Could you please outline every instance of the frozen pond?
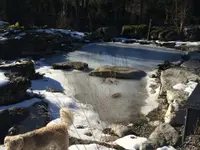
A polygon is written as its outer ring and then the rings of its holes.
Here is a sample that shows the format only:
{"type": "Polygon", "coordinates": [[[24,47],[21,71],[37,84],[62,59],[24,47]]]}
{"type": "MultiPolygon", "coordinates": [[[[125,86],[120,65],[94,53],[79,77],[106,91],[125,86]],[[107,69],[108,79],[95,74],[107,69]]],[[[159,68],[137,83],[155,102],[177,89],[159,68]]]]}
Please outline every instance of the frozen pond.
{"type": "MultiPolygon", "coordinates": [[[[144,46],[140,46],[123,44],[107,43],[94,43],[96,44],[91,44],[87,45],[81,49],[82,50],[72,52],[65,56],[59,56],[56,60],[61,62],[64,61],[82,61],[88,63],[91,68],[94,68],[99,66],[108,65],[123,66],[127,66],[143,70],[149,71],[155,68],[159,64],[166,60],[175,61],[180,60],[182,52],[177,50],[173,50],[165,48],[152,47],[144,46]]],[[[53,59],[49,58],[48,62],[55,62],[55,58],[55,57],[51,58],[53,59]]]]}
{"type": "MultiPolygon", "coordinates": [[[[68,85],[71,93],[79,100],[84,103],[88,103],[93,105],[95,109],[99,114],[102,120],[106,121],[115,122],[134,122],[138,117],[141,113],[144,114],[158,106],[156,102],[155,103],[156,95],[154,95],[151,99],[147,89],[148,76],[143,78],[140,80],[126,80],[106,79],[94,77],[91,77],[86,73],[74,71],[75,72],[65,72],[66,79],[66,83],[62,83],[68,85]],[[116,97],[113,95],[119,95],[116,97]]],[[[87,45],[80,50],[69,53],[70,54],[52,56],[47,58],[46,62],[50,64],[57,62],[70,61],[80,61],[88,63],[90,68],[92,69],[99,66],[108,65],[123,66],[127,66],[146,71],[148,75],[148,73],[156,68],[158,64],[159,64],[166,60],[175,61],[180,60],[181,56],[181,52],[173,50],[156,48],[156,47],[139,46],[127,45],[108,43],[97,43],[87,45]]]]}

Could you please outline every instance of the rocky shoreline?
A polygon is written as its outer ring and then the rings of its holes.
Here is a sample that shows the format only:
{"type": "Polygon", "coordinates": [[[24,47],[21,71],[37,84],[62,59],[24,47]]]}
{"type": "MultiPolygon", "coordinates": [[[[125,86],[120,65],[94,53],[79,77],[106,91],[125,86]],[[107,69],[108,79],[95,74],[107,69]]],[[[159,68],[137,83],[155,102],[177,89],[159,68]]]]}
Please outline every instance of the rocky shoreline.
{"type": "MultiPolygon", "coordinates": [[[[188,105],[192,106],[197,104],[188,102],[188,98],[200,80],[199,74],[200,70],[200,61],[188,58],[175,63],[169,62],[159,65],[155,73],[149,77],[155,79],[155,84],[150,85],[151,93],[155,93],[155,90],[159,88],[160,92],[157,101],[159,104],[157,108],[146,115],[141,115],[140,120],[135,123],[132,123],[123,125],[115,124],[104,127],[103,132],[105,133],[104,142],[99,142],[91,140],[80,139],[75,137],[70,137],[70,142],[73,144],[89,144],[94,143],[108,147],[112,147],[116,149],[124,149],[126,148],[116,147],[117,140],[121,138],[129,138],[132,140],[142,140],[138,147],[142,150],[153,150],[160,147],[167,146],[173,146],[178,149],[190,149],[192,148],[198,150],[198,144],[194,143],[194,141],[198,141],[199,135],[187,137],[184,145],[180,141],[183,135],[185,114],[185,110],[188,105]],[[126,137],[132,134],[137,136],[131,137],[126,137]],[[114,146],[112,145],[115,140],[114,146]]],[[[27,108],[22,108],[4,109],[0,111],[0,119],[9,118],[7,122],[1,123],[2,127],[2,135],[0,138],[0,144],[3,144],[3,138],[7,135],[13,135],[28,132],[44,126],[52,120],[48,108],[48,104],[43,101],[43,95],[30,91],[32,87],[32,81],[44,78],[42,73],[36,73],[35,66],[41,67],[40,64],[31,59],[20,59],[13,62],[0,61],[0,70],[3,70],[3,74],[6,81],[0,84],[0,106],[6,106],[22,102],[29,99],[36,98],[39,102],[35,103],[27,108]],[[31,122],[39,122],[35,125],[30,125],[31,122]]],[[[40,30],[35,33],[31,31],[24,33],[24,31],[20,29],[15,33],[9,34],[2,31],[1,36],[6,40],[0,40],[0,53],[3,59],[15,59],[24,56],[37,56],[38,59],[45,54],[51,54],[61,47],[66,51],[72,50],[80,44],[85,42],[84,39],[78,39],[54,30],[40,30]],[[11,52],[17,47],[17,48],[11,56],[11,52]],[[51,31],[56,34],[48,33],[51,31]]],[[[90,76],[102,77],[107,82],[113,82],[107,80],[108,78],[131,79],[140,79],[148,75],[146,72],[127,67],[121,67],[117,66],[113,67],[109,66],[102,66],[89,73],[87,72],[90,65],[83,62],[64,62],[52,65],[50,69],[58,70],[62,69],[71,71],[72,70],[86,71],[90,76]]],[[[57,89],[53,87],[47,87],[45,90],[50,93],[58,93],[63,96],[65,94],[63,89],[57,89]]],[[[136,42],[142,44],[152,44],[148,41],[130,41],[129,39],[128,43],[136,42]]],[[[174,48],[174,43],[169,43],[167,44],[162,44],[159,46],[174,48]]],[[[93,132],[87,132],[83,134],[89,137],[93,136],[93,132]]],[[[111,97],[117,99],[122,95],[116,93],[111,97]]],[[[52,78],[45,78],[44,83],[52,78]]],[[[80,126],[76,128],[83,129],[85,128],[80,126]]],[[[55,83],[60,85],[56,80],[55,83]]]]}

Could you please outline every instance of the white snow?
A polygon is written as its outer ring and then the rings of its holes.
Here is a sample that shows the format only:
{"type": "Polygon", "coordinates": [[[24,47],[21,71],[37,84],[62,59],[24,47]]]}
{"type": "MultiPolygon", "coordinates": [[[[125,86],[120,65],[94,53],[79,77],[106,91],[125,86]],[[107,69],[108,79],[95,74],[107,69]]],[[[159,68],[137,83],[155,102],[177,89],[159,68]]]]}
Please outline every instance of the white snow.
{"type": "Polygon", "coordinates": [[[165,146],[161,148],[156,149],[159,150],[176,150],[174,147],[170,146],[165,146]]]}
{"type": "Polygon", "coordinates": [[[198,83],[193,81],[189,81],[189,82],[185,84],[181,83],[179,83],[173,86],[174,89],[179,90],[183,90],[189,94],[190,96],[191,94],[194,90],[198,83]]]}
{"type": "Polygon", "coordinates": [[[68,150],[114,150],[116,149],[110,148],[109,148],[95,144],[90,144],[88,145],[73,145],[68,148],[68,150]]]}
{"type": "Polygon", "coordinates": [[[0,72],[0,87],[5,85],[8,84],[9,80],[8,79],[4,74],[4,72],[0,72]]]}
{"type": "Polygon", "coordinates": [[[126,136],[115,141],[114,144],[117,144],[122,147],[129,150],[135,150],[139,149],[142,144],[148,141],[147,140],[147,139],[142,137],[138,137],[134,135],[130,135],[126,136]]]}
{"type": "Polygon", "coordinates": [[[51,34],[60,33],[66,34],[69,35],[74,38],[82,40],[80,39],[83,39],[85,36],[85,34],[81,32],[74,31],[62,29],[37,29],[36,32],[43,32],[51,34]]]}
{"type": "Polygon", "coordinates": [[[177,41],[175,46],[178,47],[183,45],[186,46],[200,46],[200,41],[192,42],[188,42],[190,41],[185,42],[177,41]]]}

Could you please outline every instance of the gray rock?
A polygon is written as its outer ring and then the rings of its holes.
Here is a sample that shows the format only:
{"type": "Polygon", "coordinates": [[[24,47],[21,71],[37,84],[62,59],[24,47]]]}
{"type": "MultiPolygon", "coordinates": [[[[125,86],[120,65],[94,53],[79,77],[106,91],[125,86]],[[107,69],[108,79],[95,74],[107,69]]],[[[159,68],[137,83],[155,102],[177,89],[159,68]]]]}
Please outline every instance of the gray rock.
{"type": "Polygon", "coordinates": [[[61,63],[57,63],[53,64],[53,69],[68,69],[83,70],[88,69],[88,64],[83,62],[63,62],[61,63]]]}
{"type": "Polygon", "coordinates": [[[141,79],[141,78],[146,76],[146,73],[143,71],[135,69],[129,67],[115,66],[101,66],[103,67],[99,67],[92,71],[89,75],[92,76],[104,77],[105,78],[109,77],[123,79],[141,79]]]}
{"type": "Polygon", "coordinates": [[[159,147],[165,146],[167,145],[171,145],[173,146],[177,144],[179,140],[180,137],[179,134],[171,125],[167,124],[163,124],[159,125],[149,137],[150,144],[151,142],[154,146],[159,147]]]}
{"type": "Polygon", "coordinates": [[[4,70],[10,72],[11,72],[11,74],[9,73],[5,74],[8,76],[12,76],[14,72],[16,77],[16,75],[19,76],[23,76],[29,78],[31,78],[35,76],[35,72],[34,63],[33,64],[32,60],[25,59],[27,60],[20,60],[13,63],[9,64],[0,65],[0,70],[4,70]]]}
{"type": "Polygon", "coordinates": [[[171,68],[166,70],[161,73],[161,78],[160,76],[161,80],[162,88],[162,92],[167,92],[165,91],[173,89],[173,86],[179,83],[187,83],[189,81],[198,81],[200,78],[198,75],[194,74],[191,72],[183,68],[179,67],[174,67],[176,68],[171,68]]]}
{"type": "Polygon", "coordinates": [[[183,67],[195,74],[199,75],[200,73],[200,61],[198,60],[190,60],[183,62],[181,66],[182,67],[183,67]]]}
{"type": "Polygon", "coordinates": [[[109,128],[104,129],[103,133],[113,135],[115,135],[119,137],[123,137],[127,135],[133,134],[132,128],[131,130],[129,127],[123,125],[113,124],[109,126],[107,127],[109,128]]]}
{"type": "Polygon", "coordinates": [[[0,144],[3,144],[3,139],[4,141],[5,136],[9,135],[13,135],[22,134],[45,126],[50,120],[49,114],[48,111],[47,104],[43,102],[38,102],[28,108],[13,108],[5,110],[0,111],[0,120],[3,120],[0,125],[0,144]]]}
{"type": "Polygon", "coordinates": [[[31,83],[30,80],[24,77],[13,77],[15,78],[10,78],[10,82],[9,80],[8,84],[3,84],[5,85],[0,86],[0,106],[3,105],[8,105],[16,103],[23,101],[24,97],[25,99],[27,89],[30,87],[31,87],[31,83]]]}
{"type": "Polygon", "coordinates": [[[144,142],[146,143],[142,143],[141,147],[140,145],[140,150],[155,150],[155,147],[149,142],[144,142]]]}
{"type": "Polygon", "coordinates": [[[184,84],[184,85],[188,84],[189,81],[197,81],[200,79],[199,76],[184,67],[174,67],[176,68],[171,68],[166,70],[161,73],[161,82],[162,86],[161,93],[166,93],[167,103],[168,101],[169,106],[167,111],[165,115],[165,122],[174,125],[183,125],[185,120],[185,109],[186,104],[189,105],[190,105],[188,102],[189,93],[185,91],[184,90],[184,89],[175,88],[174,86],[178,84],[184,84]]]}

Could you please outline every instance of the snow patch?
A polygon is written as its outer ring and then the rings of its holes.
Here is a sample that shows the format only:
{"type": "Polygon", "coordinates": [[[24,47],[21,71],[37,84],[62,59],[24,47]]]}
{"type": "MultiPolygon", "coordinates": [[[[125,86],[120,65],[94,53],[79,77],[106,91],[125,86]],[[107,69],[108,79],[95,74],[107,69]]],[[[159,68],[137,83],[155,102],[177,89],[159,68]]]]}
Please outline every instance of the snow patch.
{"type": "Polygon", "coordinates": [[[188,95],[191,95],[198,83],[193,81],[189,81],[189,82],[185,84],[181,83],[179,83],[173,86],[173,89],[178,90],[182,90],[188,93],[190,94],[188,95]]]}
{"type": "Polygon", "coordinates": [[[85,36],[85,34],[81,32],[74,31],[62,29],[37,29],[36,32],[42,32],[51,34],[62,33],[68,35],[69,35],[73,38],[82,40],[80,39],[83,39],[85,36]]]}
{"type": "Polygon", "coordinates": [[[161,148],[156,149],[159,150],[177,150],[173,147],[171,146],[167,147],[169,146],[165,146],[161,148]]]}
{"type": "Polygon", "coordinates": [[[156,100],[158,99],[159,94],[160,90],[160,86],[157,86],[159,87],[155,89],[155,93],[153,95],[151,92],[152,88],[151,90],[150,85],[154,85],[158,84],[156,83],[154,78],[150,78],[149,75],[152,74],[156,74],[156,70],[154,71],[148,72],[148,74],[146,78],[147,82],[146,88],[148,95],[147,99],[145,100],[146,104],[143,108],[142,106],[141,112],[146,115],[153,110],[158,107],[159,104],[158,103],[156,100]]]}
{"type": "Polygon", "coordinates": [[[77,145],[73,145],[68,148],[68,150],[116,150],[112,148],[109,148],[95,144],[83,145],[79,145],[81,144],[77,145]]]}
{"type": "Polygon", "coordinates": [[[130,135],[126,136],[115,141],[114,144],[116,144],[126,149],[132,150],[136,150],[141,148],[140,147],[143,143],[147,142],[147,139],[142,137],[138,137],[134,135],[130,135]]]}
{"type": "Polygon", "coordinates": [[[8,79],[4,74],[4,72],[0,72],[0,87],[5,86],[7,83],[8,85],[9,80],[8,79]]]}

